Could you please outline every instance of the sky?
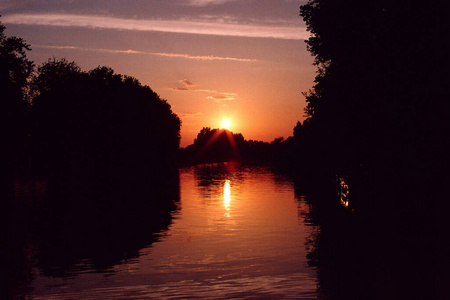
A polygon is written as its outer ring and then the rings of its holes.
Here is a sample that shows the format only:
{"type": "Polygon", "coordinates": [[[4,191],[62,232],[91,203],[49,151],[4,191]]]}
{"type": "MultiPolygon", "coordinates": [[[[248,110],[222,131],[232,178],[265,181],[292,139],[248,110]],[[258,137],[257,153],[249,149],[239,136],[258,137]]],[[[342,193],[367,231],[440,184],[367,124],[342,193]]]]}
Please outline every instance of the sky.
{"type": "Polygon", "coordinates": [[[270,142],[276,138],[292,136],[295,123],[304,119],[305,100],[302,93],[312,88],[316,70],[313,64],[313,58],[307,50],[305,40],[310,36],[299,13],[299,7],[307,0],[0,0],[0,20],[6,27],[5,35],[22,37],[31,45],[32,51],[27,54],[38,66],[53,57],[74,61],[85,71],[101,66],[111,67],[117,73],[135,77],[143,84],[149,86],[172,106],[172,110],[179,116],[182,122],[181,135],[181,146],[190,145],[202,127],[220,128],[224,119],[230,122],[229,129],[235,133],[242,133],[245,138],[270,142]]]}

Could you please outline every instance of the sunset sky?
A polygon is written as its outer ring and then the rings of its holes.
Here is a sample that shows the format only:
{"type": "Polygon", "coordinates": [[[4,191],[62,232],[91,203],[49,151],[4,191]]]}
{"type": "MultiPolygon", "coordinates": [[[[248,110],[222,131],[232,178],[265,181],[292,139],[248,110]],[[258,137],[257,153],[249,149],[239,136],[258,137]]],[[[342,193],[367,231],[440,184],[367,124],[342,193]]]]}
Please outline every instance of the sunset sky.
{"type": "Polygon", "coordinates": [[[189,146],[202,127],[220,128],[225,120],[229,120],[231,131],[243,134],[246,139],[269,141],[281,136],[290,137],[297,121],[304,119],[305,100],[301,93],[311,88],[315,74],[313,59],[307,51],[304,41],[309,35],[299,14],[299,7],[307,0],[77,0],[0,0],[1,21],[6,27],[6,35],[23,37],[32,47],[32,51],[27,55],[39,65],[54,56],[76,62],[84,70],[89,70],[101,65],[111,67],[118,73],[134,76],[169,102],[173,110],[182,119],[181,146],[189,146]]]}

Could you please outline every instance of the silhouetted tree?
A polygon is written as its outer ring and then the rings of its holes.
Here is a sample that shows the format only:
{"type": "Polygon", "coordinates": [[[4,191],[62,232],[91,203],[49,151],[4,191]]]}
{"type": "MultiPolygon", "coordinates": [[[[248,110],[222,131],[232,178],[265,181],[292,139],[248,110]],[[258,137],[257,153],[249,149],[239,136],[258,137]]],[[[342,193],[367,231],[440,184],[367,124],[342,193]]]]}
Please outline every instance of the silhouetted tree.
{"type": "Polygon", "coordinates": [[[110,268],[124,259],[138,256],[140,250],[158,239],[157,233],[168,228],[179,198],[179,177],[175,166],[180,137],[180,120],[172,111],[170,105],[147,86],[142,85],[137,79],[116,73],[110,68],[100,67],[85,73],[73,62],[62,59],[50,59],[35,70],[33,64],[25,55],[31,48],[23,39],[4,35],[5,28],[0,22],[0,133],[2,140],[2,155],[0,159],[0,263],[2,267],[0,293],[6,297],[20,297],[32,278],[32,265],[37,266],[45,275],[62,276],[83,260],[88,260],[99,270],[110,268]],[[30,249],[36,246],[40,249],[37,257],[30,249]],[[5,197],[5,191],[11,192],[5,197]]]}
{"type": "Polygon", "coordinates": [[[320,286],[329,292],[331,297],[350,299],[370,298],[377,299],[381,297],[369,291],[383,291],[380,284],[372,284],[387,274],[391,276],[397,295],[386,292],[394,297],[446,299],[445,282],[449,280],[446,270],[449,266],[447,239],[448,217],[441,212],[448,193],[441,188],[448,182],[448,147],[444,141],[449,135],[448,113],[450,96],[447,88],[448,48],[442,37],[448,29],[444,3],[433,1],[419,4],[409,1],[312,0],[299,9],[311,36],[306,42],[318,68],[313,88],[306,94],[308,119],[294,128],[295,139],[299,142],[298,153],[301,162],[316,161],[321,173],[348,175],[350,203],[355,207],[355,216],[346,220],[332,208],[339,202],[328,194],[313,203],[322,209],[322,215],[314,217],[321,225],[318,243],[323,243],[315,254],[319,268],[320,286]],[[378,253],[369,259],[363,254],[366,248],[378,253]],[[360,276],[365,270],[371,270],[369,276],[360,276]],[[374,280],[360,280],[374,275],[374,280]],[[411,291],[411,282],[418,288],[411,291]],[[331,213],[323,215],[323,208],[331,213]],[[388,244],[389,251],[382,249],[388,244]]]}
{"type": "Polygon", "coordinates": [[[26,160],[27,118],[28,103],[27,98],[28,81],[33,70],[33,62],[28,59],[26,53],[32,48],[22,39],[14,36],[9,37],[4,34],[5,26],[0,23],[0,84],[1,88],[0,93],[0,132],[3,148],[3,153],[0,159],[0,165],[1,179],[2,187],[7,181],[16,177],[24,167],[24,160],[26,160]]]}
{"type": "Polygon", "coordinates": [[[196,150],[196,159],[200,162],[220,162],[232,160],[239,160],[242,144],[244,140],[242,134],[235,134],[225,129],[212,129],[208,127],[204,127],[198,134],[193,144],[196,150]]]}
{"type": "Polygon", "coordinates": [[[424,173],[427,178],[435,176],[429,172],[444,160],[442,140],[447,136],[449,127],[444,112],[448,112],[449,93],[445,87],[447,59],[446,48],[440,37],[445,31],[441,29],[445,20],[442,7],[436,3],[427,2],[420,5],[405,1],[355,1],[311,0],[299,10],[312,36],[306,41],[309,50],[314,56],[318,71],[313,89],[306,93],[307,106],[305,110],[309,117],[308,135],[301,125],[295,128],[296,137],[304,139],[302,143],[310,143],[315,150],[307,152],[312,160],[321,161],[331,174],[341,173],[352,174],[351,179],[362,180],[361,174],[369,174],[363,190],[377,192],[377,185],[368,186],[379,176],[383,176],[393,191],[395,186],[402,187],[420,186],[419,179],[424,173]]]}
{"type": "Polygon", "coordinates": [[[286,156],[285,148],[289,148],[286,143],[283,137],[276,138],[271,143],[260,141],[250,140],[246,140],[241,133],[233,133],[224,129],[212,129],[208,127],[204,127],[200,131],[195,139],[193,144],[180,150],[180,163],[183,165],[192,165],[202,163],[210,163],[230,161],[236,161],[243,162],[247,164],[256,164],[269,165],[280,164],[280,161],[293,157],[293,155],[286,156]]]}
{"type": "Polygon", "coordinates": [[[194,139],[194,143],[193,144],[197,147],[201,147],[207,144],[208,141],[210,140],[214,133],[217,129],[213,132],[210,127],[203,127],[197,135],[198,136],[194,139]]]}
{"type": "Polygon", "coordinates": [[[105,67],[100,67],[85,73],[72,61],[51,59],[40,67],[33,81],[36,96],[33,102],[33,129],[32,134],[35,147],[36,169],[40,175],[55,176],[67,175],[76,178],[90,178],[95,181],[108,180],[117,176],[122,179],[136,180],[144,175],[146,181],[151,174],[160,173],[174,165],[176,161],[176,154],[179,144],[180,119],[171,111],[170,105],[147,86],[143,86],[134,78],[114,73],[112,69],[105,67]]]}

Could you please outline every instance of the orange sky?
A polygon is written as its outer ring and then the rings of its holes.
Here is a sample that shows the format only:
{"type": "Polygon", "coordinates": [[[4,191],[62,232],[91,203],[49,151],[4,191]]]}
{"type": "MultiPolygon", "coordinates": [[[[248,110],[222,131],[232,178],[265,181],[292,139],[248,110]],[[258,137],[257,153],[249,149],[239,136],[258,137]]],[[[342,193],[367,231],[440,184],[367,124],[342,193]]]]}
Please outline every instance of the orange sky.
{"type": "Polygon", "coordinates": [[[299,6],[306,1],[280,0],[175,0],[171,1],[151,0],[110,1],[104,0],[78,1],[34,1],[26,0],[12,1],[0,0],[1,21],[6,27],[6,34],[24,38],[33,47],[28,56],[38,64],[53,56],[77,62],[84,71],[103,65],[111,67],[118,73],[134,76],[147,85],[169,102],[182,121],[182,146],[190,145],[202,127],[219,128],[225,118],[231,121],[230,131],[242,133],[246,139],[269,141],[281,136],[289,137],[297,121],[303,119],[305,102],[301,93],[312,87],[315,70],[313,59],[307,51],[304,39],[308,37],[303,20],[298,16],[299,6]]]}

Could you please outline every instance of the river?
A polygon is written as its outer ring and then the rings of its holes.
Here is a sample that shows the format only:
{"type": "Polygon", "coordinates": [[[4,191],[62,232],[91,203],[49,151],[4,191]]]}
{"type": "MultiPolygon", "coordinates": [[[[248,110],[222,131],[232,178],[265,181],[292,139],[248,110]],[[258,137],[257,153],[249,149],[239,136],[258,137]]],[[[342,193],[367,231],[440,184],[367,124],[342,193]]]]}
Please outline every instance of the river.
{"type": "MultiPolygon", "coordinates": [[[[70,221],[80,215],[71,210],[70,218],[67,214],[58,221],[47,222],[45,233],[27,243],[27,279],[22,281],[14,292],[16,296],[32,299],[244,299],[317,299],[317,271],[307,263],[308,241],[318,229],[304,220],[310,209],[304,197],[294,194],[294,182],[288,177],[276,174],[264,167],[247,167],[230,164],[214,164],[184,168],[179,171],[179,186],[168,219],[163,217],[165,224],[154,227],[139,219],[147,219],[145,209],[140,207],[140,213],[120,219],[116,211],[112,217],[83,216],[83,221],[70,221]]],[[[119,210],[121,214],[129,214],[126,210],[119,210]]]]}

